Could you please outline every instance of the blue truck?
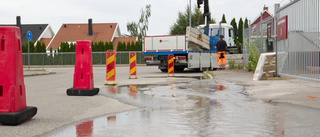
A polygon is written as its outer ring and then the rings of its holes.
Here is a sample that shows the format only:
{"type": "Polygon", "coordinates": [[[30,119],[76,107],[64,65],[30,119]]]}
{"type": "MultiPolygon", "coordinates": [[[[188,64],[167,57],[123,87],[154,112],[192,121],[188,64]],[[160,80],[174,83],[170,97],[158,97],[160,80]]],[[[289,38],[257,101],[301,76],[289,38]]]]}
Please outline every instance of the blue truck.
{"type": "Polygon", "coordinates": [[[222,23],[220,24],[209,24],[209,28],[205,28],[203,24],[195,28],[187,27],[186,34],[184,35],[171,35],[149,36],[145,36],[143,39],[143,54],[151,56],[145,58],[146,62],[152,63],[150,60],[159,62],[159,67],[158,67],[161,71],[166,72],[168,65],[168,55],[172,54],[175,56],[174,69],[176,71],[182,71],[186,68],[191,69],[197,69],[201,71],[205,69],[213,70],[218,68],[217,53],[215,47],[216,42],[219,40],[219,36],[223,35],[225,41],[227,42],[228,50],[232,51],[237,49],[234,42],[235,37],[233,28],[230,24],[222,23]],[[209,34],[207,36],[205,32],[209,34]]]}

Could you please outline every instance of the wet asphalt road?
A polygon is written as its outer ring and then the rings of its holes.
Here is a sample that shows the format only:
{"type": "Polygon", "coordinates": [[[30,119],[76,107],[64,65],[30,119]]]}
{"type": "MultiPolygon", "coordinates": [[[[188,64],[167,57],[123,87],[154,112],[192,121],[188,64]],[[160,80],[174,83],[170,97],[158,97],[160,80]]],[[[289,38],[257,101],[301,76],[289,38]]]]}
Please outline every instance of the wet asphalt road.
{"type": "Polygon", "coordinates": [[[115,87],[111,86],[103,88],[100,94],[109,97],[117,99],[122,102],[140,107],[139,109],[83,120],[57,129],[51,132],[44,134],[43,136],[126,136],[134,137],[149,136],[160,136],[158,137],[168,136],[172,137],[179,136],[222,136],[220,137],[231,136],[239,137],[248,136],[262,137],[269,136],[286,136],[290,137],[301,136],[320,136],[320,124],[319,109],[304,107],[282,103],[273,103],[252,99],[243,93],[245,87],[224,81],[204,80],[196,80],[188,82],[166,84],[142,85],[127,85],[115,87]]]}

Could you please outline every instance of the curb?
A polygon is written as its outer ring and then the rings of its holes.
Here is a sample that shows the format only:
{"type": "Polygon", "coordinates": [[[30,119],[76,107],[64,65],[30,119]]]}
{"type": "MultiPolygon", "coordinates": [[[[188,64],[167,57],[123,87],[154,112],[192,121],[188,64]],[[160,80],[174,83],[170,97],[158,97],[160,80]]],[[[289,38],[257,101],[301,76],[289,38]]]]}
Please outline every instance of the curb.
{"type": "Polygon", "coordinates": [[[203,72],[205,79],[212,79],[210,80],[214,79],[214,74],[212,73],[213,74],[209,73],[208,73],[205,71],[203,72]]]}
{"type": "Polygon", "coordinates": [[[24,77],[34,76],[43,75],[56,74],[56,72],[48,71],[43,72],[37,73],[37,72],[30,74],[24,74],[24,77]]]}

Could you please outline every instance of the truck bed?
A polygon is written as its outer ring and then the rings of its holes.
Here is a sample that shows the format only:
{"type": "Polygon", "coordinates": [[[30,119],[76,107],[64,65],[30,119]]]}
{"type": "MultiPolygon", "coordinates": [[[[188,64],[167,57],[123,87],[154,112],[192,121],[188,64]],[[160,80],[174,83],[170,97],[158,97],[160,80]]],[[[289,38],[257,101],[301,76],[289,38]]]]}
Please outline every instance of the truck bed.
{"type": "Polygon", "coordinates": [[[179,53],[184,54],[182,53],[187,53],[187,44],[186,35],[162,35],[160,36],[146,36],[144,37],[143,46],[143,53],[146,54],[147,54],[166,55],[179,53]]]}
{"type": "Polygon", "coordinates": [[[184,54],[188,52],[189,51],[197,51],[210,50],[209,41],[209,37],[196,29],[187,27],[187,34],[185,35],[170,35],[150,36],[145,36],[143,40],[143,53],[146,54],[166,55],[173,54],[184,54]]]}

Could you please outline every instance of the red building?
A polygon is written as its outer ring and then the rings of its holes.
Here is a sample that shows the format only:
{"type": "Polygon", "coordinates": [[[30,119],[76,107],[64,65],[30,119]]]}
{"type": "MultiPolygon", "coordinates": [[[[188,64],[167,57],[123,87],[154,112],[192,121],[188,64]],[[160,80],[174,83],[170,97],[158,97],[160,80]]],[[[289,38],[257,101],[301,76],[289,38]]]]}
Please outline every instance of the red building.
{"type": "Polygon", "coordinates": [[[262,34],[263,36],[267,36],[267,28],[268,24],[271,25],[271,33],[273,36],[274,32],[273,21],[274,23],[273,15],[268,11],[268,7],[263,7],[263,10],[260,15],[257,16],[253,21],[250,26],[251,31],[251,35],[254,36],[260,36],[261,34],[260,27],[262,27],[262,34]],[[262,21],[262,26],[261,24],[262,21]]]}

